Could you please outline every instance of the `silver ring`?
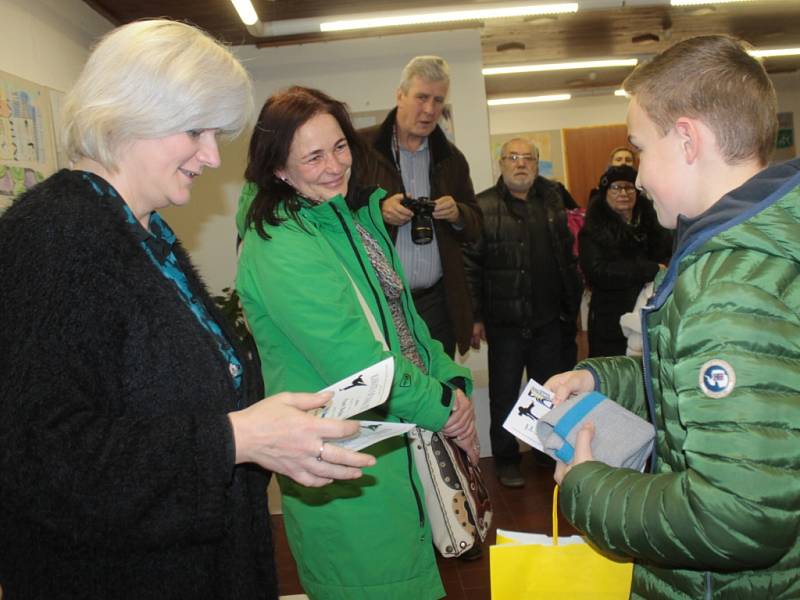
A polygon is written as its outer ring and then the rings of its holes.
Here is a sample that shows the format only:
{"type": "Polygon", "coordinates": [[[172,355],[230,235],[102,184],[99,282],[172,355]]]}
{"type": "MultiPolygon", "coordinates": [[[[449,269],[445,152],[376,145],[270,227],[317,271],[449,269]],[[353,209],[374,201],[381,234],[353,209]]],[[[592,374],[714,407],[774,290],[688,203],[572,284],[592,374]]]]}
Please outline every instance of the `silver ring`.
{"type": "Polygon", "coordinates": [[[324,442],[323,442],[320,447],[319,453],[318,454],[316,458],[317,461],[322,461],[323,459],[322,454],[323,456],[324,446],[324,442]]]}

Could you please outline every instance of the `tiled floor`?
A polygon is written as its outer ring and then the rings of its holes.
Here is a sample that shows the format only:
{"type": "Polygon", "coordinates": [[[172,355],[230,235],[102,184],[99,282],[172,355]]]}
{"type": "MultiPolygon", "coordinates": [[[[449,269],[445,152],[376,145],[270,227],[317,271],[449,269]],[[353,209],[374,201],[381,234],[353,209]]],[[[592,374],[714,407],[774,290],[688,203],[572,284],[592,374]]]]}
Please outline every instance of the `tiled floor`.
{"type": "MultiPolygon", "coordinates": [[[[502,487],[496,479],[493,458],[481,459],[481,468],[488,486],[495,510],[492,528],[484,545],[483,558],[472,562],[439,558],[438,563],[448,600],[490,600],[489,555],[489,546],[495,542],[495,528],[548,534],[551,530],[551,513],[552,493],[554,484],[552,479],[553,467],[537,465],[533,459],[534,452],[524,452],[521,468],[527,485],[519,490],[502,487]]],[[[293,559],[287,545],[281,515],[275,515],[273,520],[280,591],[282,595],[302,594],[302,588],[298,580],[293,559]]],[[[564,520],[559,519],[559,532],[562,536],[576,533],[564,520]]]]}

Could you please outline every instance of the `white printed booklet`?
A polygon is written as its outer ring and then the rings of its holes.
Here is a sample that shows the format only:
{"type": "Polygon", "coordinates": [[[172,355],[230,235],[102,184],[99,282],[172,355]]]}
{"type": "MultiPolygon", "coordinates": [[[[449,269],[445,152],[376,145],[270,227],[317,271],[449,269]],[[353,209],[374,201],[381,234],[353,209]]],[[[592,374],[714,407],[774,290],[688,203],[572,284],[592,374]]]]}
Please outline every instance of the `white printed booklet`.
{"type": "Polygon", "coordinates": [[[531,379],[526,386],[502,426],[508,431],[526,443],[539,451],[543,451],[543,444],[536,431],[538,421],[552,409],[554,394],[535,381],[531,379]]]}
{"type": "MultiPolygon", "coordinates": [[[[332,391],[335,395],[325,406],[317,410],[316,415],[325,418],[348,419],[385,402],[390,392],[394,373],[394,358],[390,357],[355,373],[320,391],[332,391]]],[[[360,420],[360,433],[348,439],[336,439],[329,442],[352,450],[360,450],[390,437],[403,434],[416,426],[412,423],[399,423],[379,421],[368,421],[360,420]]]]}

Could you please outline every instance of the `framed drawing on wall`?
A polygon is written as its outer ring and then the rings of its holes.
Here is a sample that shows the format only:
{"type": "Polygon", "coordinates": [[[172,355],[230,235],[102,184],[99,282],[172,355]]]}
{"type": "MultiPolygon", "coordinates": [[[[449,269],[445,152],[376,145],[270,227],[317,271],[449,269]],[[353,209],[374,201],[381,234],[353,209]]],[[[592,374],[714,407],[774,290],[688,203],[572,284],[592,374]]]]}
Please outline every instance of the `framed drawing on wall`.
{"type": "Polygon", "coordinates": [[[53,173],[57,167],[57,161],[49,89],[9,74],[0,72],[0,211],[4,210],[16,196],[53,173]]]}

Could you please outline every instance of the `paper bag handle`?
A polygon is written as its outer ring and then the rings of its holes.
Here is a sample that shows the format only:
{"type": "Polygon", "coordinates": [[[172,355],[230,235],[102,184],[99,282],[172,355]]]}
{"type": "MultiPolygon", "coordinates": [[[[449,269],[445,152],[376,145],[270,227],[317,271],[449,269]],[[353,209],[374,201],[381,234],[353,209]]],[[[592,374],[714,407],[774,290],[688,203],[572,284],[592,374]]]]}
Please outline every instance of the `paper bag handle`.
{"type": "Polygon", "coordinates": [[[558,547],[558,498],[559,486],[555,485],[553,493],[552,508],[552,531],[553,545],[558,547]]]}

